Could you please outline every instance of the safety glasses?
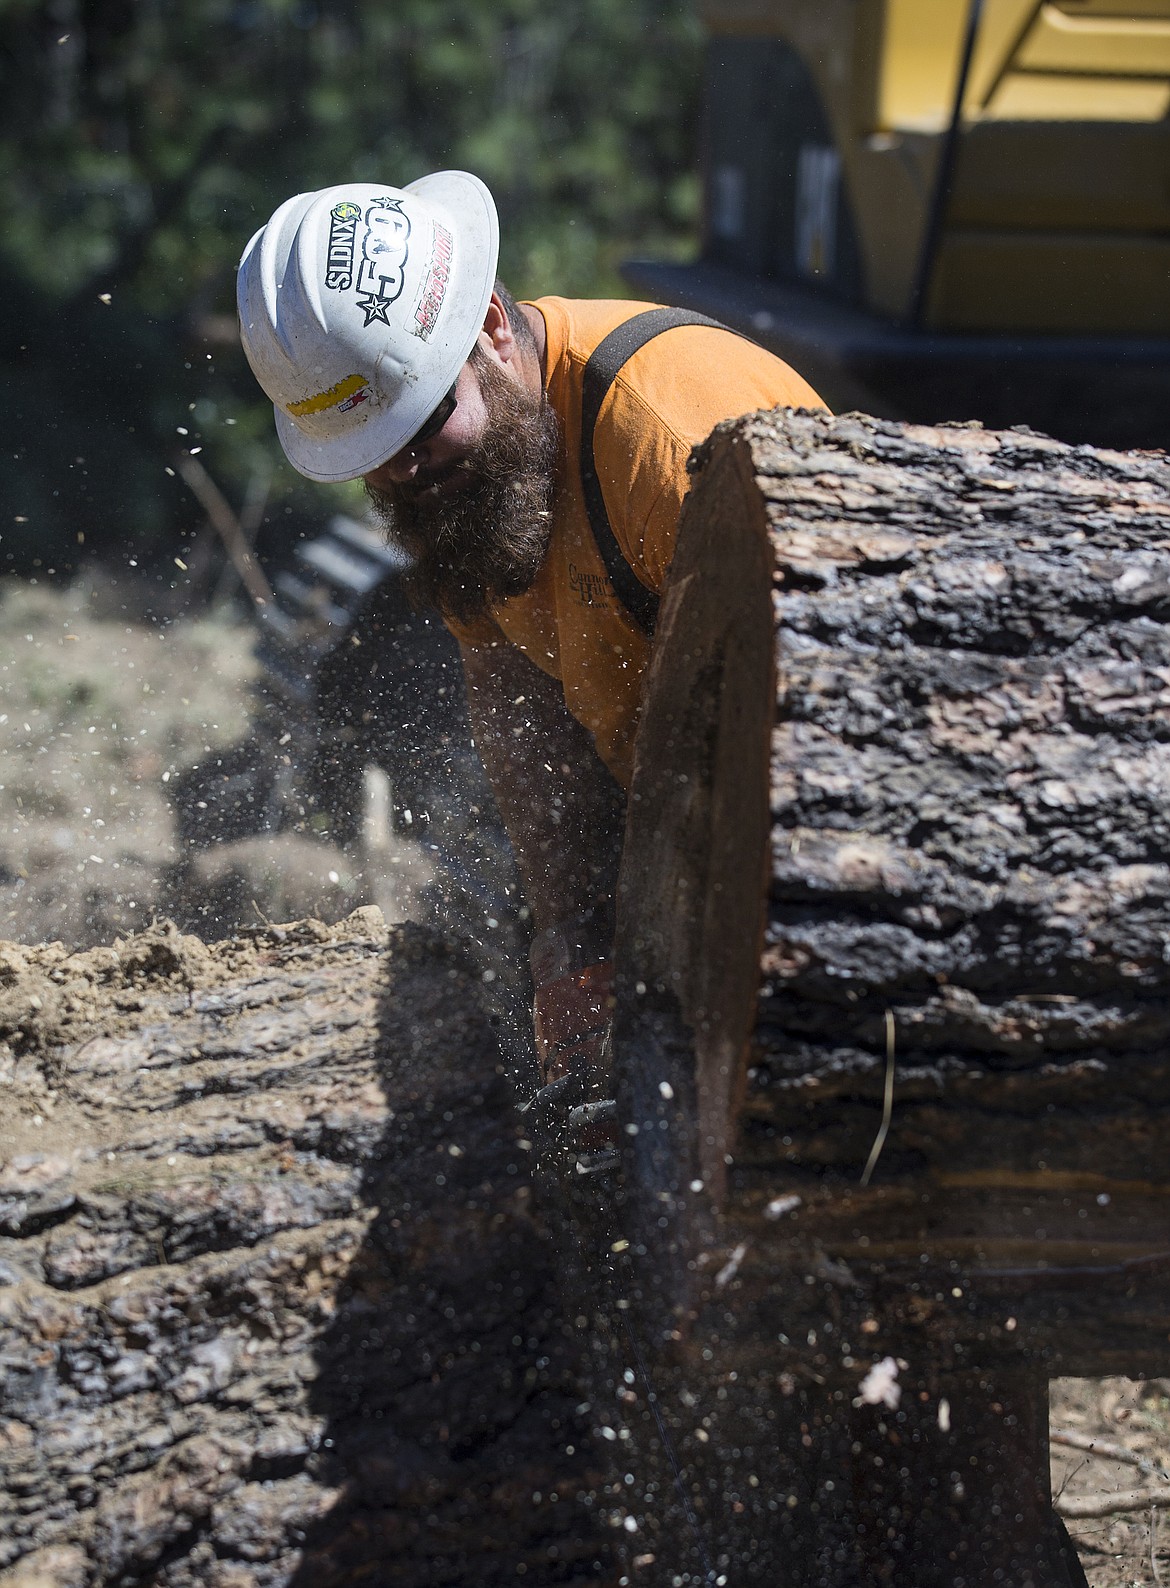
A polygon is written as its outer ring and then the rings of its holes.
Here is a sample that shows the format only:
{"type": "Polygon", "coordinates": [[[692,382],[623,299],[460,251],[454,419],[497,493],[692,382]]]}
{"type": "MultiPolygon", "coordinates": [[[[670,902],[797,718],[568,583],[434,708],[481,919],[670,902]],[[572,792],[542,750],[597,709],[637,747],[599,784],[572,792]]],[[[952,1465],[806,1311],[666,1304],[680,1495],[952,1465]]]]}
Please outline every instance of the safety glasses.
{"type": "Polygon", "coordinates": [[[457,407],[456,387],[454,383],[429,417],[406,445],[415,446],[436,436],[443,428],[457,407]]]}

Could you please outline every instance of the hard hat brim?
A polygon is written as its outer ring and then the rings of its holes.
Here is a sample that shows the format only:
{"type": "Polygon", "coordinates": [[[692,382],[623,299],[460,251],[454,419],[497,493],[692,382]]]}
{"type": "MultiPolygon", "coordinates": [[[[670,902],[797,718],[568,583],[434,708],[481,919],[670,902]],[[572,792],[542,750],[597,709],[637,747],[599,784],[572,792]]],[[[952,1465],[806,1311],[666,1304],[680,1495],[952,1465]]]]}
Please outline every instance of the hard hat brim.
{"type": "Polygon", "coordinates": [[[400,403],[374,414],[356,433],[325,440],[309,439],[285,410],[274,404],[275,425],[282,448],[291,463],[305,478],[324,483],[338,483],[363,477],[402,449],[450,388],[470,354],[484,322],[495,281],[499,247],[498,217],[490,191],[476,175],[461,171],[445,171],[429,175],[407,185],[404,191],[418,194],[456,221],[460,252],[452,262],[443,335],[444,356],[432,369],[427,389],[417,387],[408,406],[400,403]]]}

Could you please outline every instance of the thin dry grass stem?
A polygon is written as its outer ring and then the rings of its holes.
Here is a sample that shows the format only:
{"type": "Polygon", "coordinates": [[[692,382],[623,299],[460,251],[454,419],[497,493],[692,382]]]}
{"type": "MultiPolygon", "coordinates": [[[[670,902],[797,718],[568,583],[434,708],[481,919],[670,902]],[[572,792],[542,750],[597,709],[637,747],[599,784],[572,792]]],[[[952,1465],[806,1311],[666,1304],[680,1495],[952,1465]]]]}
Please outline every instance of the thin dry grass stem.
{"type": "Polygon", "coordinates": [[[1151,1504],[1150,1513],[1150,1565],[1154,1588],[1162,1588],[1162,1581],[1157,1559],[1157,1540],[1159,1515],[1156,1504],[1151,1504]]]}
{"type": "Polygon", "coordinates": [[[1156,1491],[1137,1490],[1069,1496],[1061,1492],[1054,1501],[1054,1507],[1063,1517],[1083,1519],[1143,1511],[1148,1505],[1152,1508],[1170,1506],[1170,1487],[1156,1491]]]}
{"type": "Polygon", "coordinates": [[[895,1066],[895,1024],[893,1010],[886,1009],[885,1015],[886,1047],[886,1065],[882,1120],[860,1180],[861,1187],[868,1186],[884,1145],[890,1126],[892,1114],[895,1066]]]}
{"type": "Polygon", "coordinates": [[[1115,1442],[1067,1429],[1053,1429],[1050,1434],[1050,1443],[1083,1451],[1101,1458],[1131,1465],[1137,1468],[1144,1476],[1170,1482],[1170,1474],[1160,1465],[1115,1442]]]}

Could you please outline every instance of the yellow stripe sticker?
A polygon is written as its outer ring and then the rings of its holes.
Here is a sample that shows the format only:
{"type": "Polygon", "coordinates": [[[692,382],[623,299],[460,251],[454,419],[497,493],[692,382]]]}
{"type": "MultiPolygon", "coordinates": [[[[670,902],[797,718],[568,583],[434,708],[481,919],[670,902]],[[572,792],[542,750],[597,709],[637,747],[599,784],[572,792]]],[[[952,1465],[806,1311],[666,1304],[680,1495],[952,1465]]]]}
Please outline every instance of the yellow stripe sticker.
{"type": "Polygon", "coordinates": [[[319,412],[337,405],[369,383],[367,376],[356,374],[351,374],[327,390],[304,400],[288,405],[287,410],[292,417],[300,417],[319,412]]]}

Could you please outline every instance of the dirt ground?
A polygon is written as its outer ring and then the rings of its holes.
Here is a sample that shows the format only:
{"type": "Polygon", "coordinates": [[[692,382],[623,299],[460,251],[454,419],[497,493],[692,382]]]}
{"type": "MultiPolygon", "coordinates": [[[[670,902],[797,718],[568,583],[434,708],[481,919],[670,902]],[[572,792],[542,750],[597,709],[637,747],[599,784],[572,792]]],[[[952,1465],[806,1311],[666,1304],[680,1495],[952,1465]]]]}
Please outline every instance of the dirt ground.
{"type": "MultiPolygon", "coordinates": [[[[0,588],[0,938],[28,945],[60,941],[67,951],[108,944],[164,913],[188,916],[185,929],[193,931],[201,894],[216,897],[219,918],[242,926],[307,917],[336,922],[360,905],[378,904],[389,920],[406,917],[427,870],[419,855],[400,848],[372,863],[308,835],[261,835],[205,853],[192,865],[178,843],[167,787],[183,769],[240,740],[248,730],[253,631],[237,621],[203,618],[156,624],[127,616],[136,604],[107,579],[91,576],[65,591],[8,580],[0,588]]],[[[1092,1588],[1158,1588],[1170,1583],[1170,1522],[1144,1495],[1170,1495],[1170,1383],[1111,1380],[1057,1380],[1052,1387],[1053,1487],[1067,1509],[1100,1495],[1099,1511],[1129,1495],[1129,1509],[1068,1519],[1092,1588]]]]}
{"type": "Polygon", "coordinates": [[[1170,1579],[1170,1522],[1164,1509],[1170,1493],[1170,1382],[1111,1378],[1100,1380],[1060,1379],[1051,1385],[1052,1489],[1066,1513],[1089,1497],[1100,1497],[1100,1509],[1125,1498],[1127,1509],[1094,1517],[1065,1516],[1092,1588],[1158,1588],[1170,1579]],[[1162,1508],[1137,1500],[1150,1492],[1161,1494],[1162,1508]]]}

